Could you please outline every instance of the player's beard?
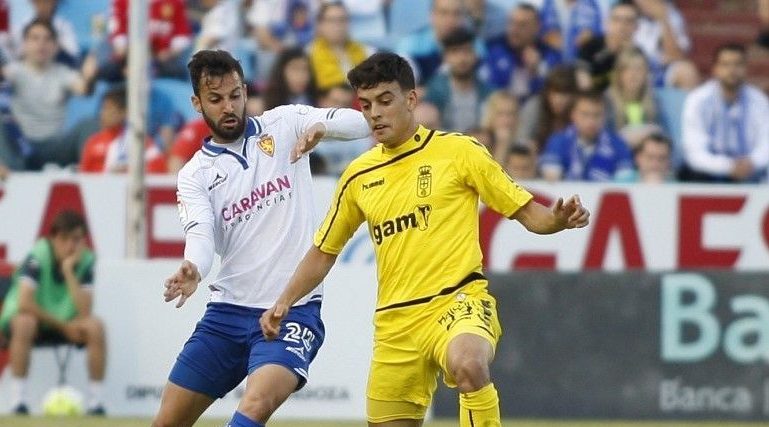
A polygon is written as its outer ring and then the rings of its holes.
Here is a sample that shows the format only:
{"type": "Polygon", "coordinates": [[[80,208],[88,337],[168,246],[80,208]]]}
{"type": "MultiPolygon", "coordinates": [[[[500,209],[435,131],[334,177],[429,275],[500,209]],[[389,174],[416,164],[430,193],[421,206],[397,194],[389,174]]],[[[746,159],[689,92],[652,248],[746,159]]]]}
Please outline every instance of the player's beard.
{"type": "Polygon", "coordinates": [[[246,110],[245,105],[240,116],[234,114],[230,114],[222,117],[218,123],[215,123],[207,114],[203,113],[203,118],[214,135],[216,142],[220,143],[236,141],[244,132],[245,130],[246,119],[245,121],[246,110]],[[230,118],[235,118],[238,122],[233,128],[228,129],[219,124],[230,118]]]}

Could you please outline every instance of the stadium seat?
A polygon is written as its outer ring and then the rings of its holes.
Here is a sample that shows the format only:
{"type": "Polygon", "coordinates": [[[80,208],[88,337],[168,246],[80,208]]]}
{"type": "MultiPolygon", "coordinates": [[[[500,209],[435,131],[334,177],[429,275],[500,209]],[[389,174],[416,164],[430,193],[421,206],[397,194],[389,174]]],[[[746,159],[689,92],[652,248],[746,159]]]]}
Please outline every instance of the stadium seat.
{"type": "Polygon", "coordinates": [[[190,101],[192,90],[190,83],[176,79],[164,78],[157,78],[152,81],[153,87],[157,90],[162,92],[172,100],[175,110],[184,116],[185,121],[189,121],[198,117],[198,113],[194,109],[190,101]]]}
{"type": "Polygon", "coordinates": [[[679,89],[665,87],[656,89],[657,102],[660,108],[660,121],[666,134],[670,137],[673,143],[673,165],[677,168],[681,163],[683,154],[682,149],[682,114],[683,106],[687,93],[679,89]]]}
{"type": "Polygon", "coordinates": [[[76,124],[83,119],[97,116],[99,112],[101,97],[106,93],[109,88],[109,84],[102,82],[97,82],[91,95],[87,96],[73,96],[67,103],[64,130],[69,130],[76,124]]]}
{"type": "Polygon", "coordinates": [[[111,4],[110,0],[60,0],[59,7],[57,13],[70,22],[74,28],[82,52],[87,52],[90,48],[93,41],[93,29],[94,19],[98,17],[103,20],[103,27],[101,31],[106,31],[106,27],[110,12],[111,4]]]}
{"type": "MultiPolygon", "coordinates": [[[[393,0],[389,9],[389,34],[395,38],[399,38],[409,33],[419,29],[429,24],[430,2],[426,1],[400,0],[393,0]]],[[[397,45],[397,40],[393,45],[397,45]]]]}

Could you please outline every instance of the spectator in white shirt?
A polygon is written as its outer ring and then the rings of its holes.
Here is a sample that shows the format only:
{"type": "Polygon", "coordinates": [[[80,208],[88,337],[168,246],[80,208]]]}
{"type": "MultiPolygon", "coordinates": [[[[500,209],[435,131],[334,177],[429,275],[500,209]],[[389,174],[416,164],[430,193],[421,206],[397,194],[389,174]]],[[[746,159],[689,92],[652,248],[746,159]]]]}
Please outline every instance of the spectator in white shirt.
{"type": "Polygon", "coordinates": [[[757,182],[765,179],[769,160],[769,98],[757,88],[745,82],[747,61],[745,47],[737,44],[728,44],[717,48],[712,79],[690,93],[684,103],[683,120],[684,169],[680,178],[687,180],[727,182],[757,182]]]}
{"type": "Polygon", "coordinates": [[[242,35],[242,27],[241,0],[203,0],[202,3],[208,10],[201,20],[201,29],[195,44],[195,51],[206,49],[219,49],[234,53],[237,51],[239,41],[242,35]]]}

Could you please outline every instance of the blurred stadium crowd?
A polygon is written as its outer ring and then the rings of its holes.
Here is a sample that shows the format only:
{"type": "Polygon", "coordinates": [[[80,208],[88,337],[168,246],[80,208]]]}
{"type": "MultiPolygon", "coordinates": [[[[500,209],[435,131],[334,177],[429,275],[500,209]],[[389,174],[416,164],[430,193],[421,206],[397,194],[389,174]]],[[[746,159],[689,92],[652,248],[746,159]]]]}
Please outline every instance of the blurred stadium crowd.
{"type": "MultiPolygon", "coordinates": [[[[426,126],[474,135],[516,179],[533,179],[632,182],[701,181],[716,182],[766,182],[769,165],[769,101],[762,87],[748,83],[761,67],[748,67],[752,57],[769,49],[769,0],[697,0],[682,2],[663,0],[342,0],[149,0],[151,64],[145,156],[147,173],[175,173],[197,150],[208,133],[207,125],[191,107],[186,61],[198,49],[224,49],[234,53],[244,67],[249,91],[248,112],[251,116],[284,103],[304,103],[324,107],[358,107],[353,92],[346,84],[346,72],[376,50],[392,50],[408,58],[418,76],[420,100],[416,115],[426,126]],[[687,16],[712,18],[718,7],[732,3],[754,18],[734,27],[740,43],[697,45],[688,33],[687,16]],[[710,63],[695,63],[693,54],[707,51],[710,63]]],[[[0,178],[17,171],[67,167],[85,173],[119,173],[127,170],[125,73],[128,48],[128,0],[0,0],[0,178]]],[[[310,157],[314,174],[338,175],[355,156],[370,148],[371,140],[321,145],[310,157]]]]}

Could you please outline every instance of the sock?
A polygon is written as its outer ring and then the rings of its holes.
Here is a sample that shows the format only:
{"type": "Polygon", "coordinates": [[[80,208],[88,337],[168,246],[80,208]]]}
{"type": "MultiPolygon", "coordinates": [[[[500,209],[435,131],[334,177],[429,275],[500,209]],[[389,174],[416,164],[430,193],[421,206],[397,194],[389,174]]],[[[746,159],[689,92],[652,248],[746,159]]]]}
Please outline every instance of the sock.
{"type": "Polygon", "coordinates": [[[264,427],[264,424],[259,423],[250,419],[240,412],[236,411],[227,426],[228,427],[264,427]]]}
{"type": "Polygon", "coordinates": [[[500,427],[501,423],[498,394],[492,382],[477,391],[466,393],[460,393],[460,427],[500,427]]]}
{"type": "Polygon", "coordinates": [[[103,381],[95,381],[91,380],[89,383],[89,403],[88,408],[91,409],[96,408],[103,405],[103,381]]]}
{"type": "Polygon", "coordinates": [[[21,404],[27,404],[28,400],[27,395],[27,378],[23,377],[19,377],[11,376],[10,383],[11,383],[12,403],[11,407],[15,407],[21,404]]]}

